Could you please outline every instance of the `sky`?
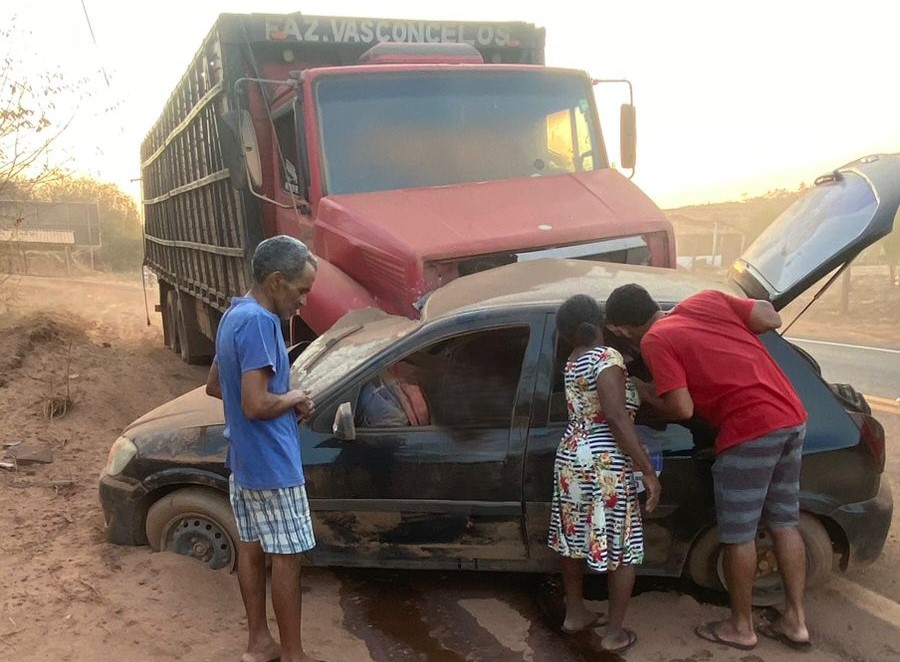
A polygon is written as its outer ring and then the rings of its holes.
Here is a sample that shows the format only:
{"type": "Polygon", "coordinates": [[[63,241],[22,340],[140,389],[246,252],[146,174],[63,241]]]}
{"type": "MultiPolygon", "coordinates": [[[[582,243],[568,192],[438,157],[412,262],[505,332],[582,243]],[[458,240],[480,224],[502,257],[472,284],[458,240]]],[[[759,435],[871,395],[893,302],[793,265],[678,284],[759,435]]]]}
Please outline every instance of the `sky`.
{"type": "MultiPolygon", "coordinates": [[[[900,88],[897,84],[899,2],[860,0],[851,3],[832,0],[758,0],[738,3],[725,0],[662,0],[515,2],[504,0],[457,0],[445,3],[404,0],[361,1],[357,0],[156,0],[144,4],[117,0],[83,0],[97,44],[91,37],[81,0],[33,0],[0,7],[0,25],[8,25],[14,15],[16,39],[6,44],[26,55],[29,67],[58,70],[69,81],[86,79],[78,106],[61,109],[73,122],[60,143],[75,170],[117,184],[138,197],[139,145],[219,13],[255,12],[445,20],[522,20],[546,27],[546,64],[583,69],[596,78],[627,78],[633,82],[638,123],[638,161],[634,181],[662,208],[755,196],[776,188],[793,188],[866,153],[900,152],[900,88]]],[[[608,137],[618,132],[618,114],[600,118],[608,137]]],[[[603,92],[601,112],[623,100],[617,95],[603,92]]],[[[617,161],[615,140],[611,140],[610,158],[617,161]]]]}

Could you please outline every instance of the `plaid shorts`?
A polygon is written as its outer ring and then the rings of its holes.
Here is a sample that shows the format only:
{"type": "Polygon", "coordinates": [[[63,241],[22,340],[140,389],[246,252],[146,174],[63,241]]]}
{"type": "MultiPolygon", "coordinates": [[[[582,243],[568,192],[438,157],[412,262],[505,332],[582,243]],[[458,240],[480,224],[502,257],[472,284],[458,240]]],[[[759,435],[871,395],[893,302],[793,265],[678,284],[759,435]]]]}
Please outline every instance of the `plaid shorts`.
{"type": "Polygon", "coordinates": [[[805,425],[773,431],[759,438],[741,443],[718,454],[712,470],[714,486],[719,539],[722,544],[740,544],[755,539],[760,519],[770,528],[795,527],[799,525],[799,488],[802,448],[806,430],[805,425]]]}
{"type": "Polygon", "coordinates": [[[232,475],[229,480],[229,494],[236,521],[240,539],[244,542],[254,542],[259,541],[264,552],[275,554],[296,554],[310,550],[316,545],[305,487],[302,485],[288,488],[255,490],[243,488],[236,484],[232,475]]]}

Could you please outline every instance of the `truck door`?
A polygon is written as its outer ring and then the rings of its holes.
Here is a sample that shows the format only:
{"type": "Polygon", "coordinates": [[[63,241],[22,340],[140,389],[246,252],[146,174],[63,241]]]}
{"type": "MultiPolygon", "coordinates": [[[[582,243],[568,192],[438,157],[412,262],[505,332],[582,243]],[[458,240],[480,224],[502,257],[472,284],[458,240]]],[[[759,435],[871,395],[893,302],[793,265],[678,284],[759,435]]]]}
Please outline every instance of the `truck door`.
{"type": "Polygon", "coordinates": [[[295,98],[274,112],[272,117],[274,125],[272,154],[274,162],[273,167],[278,179],[274,198],[280,205],[275,211],[276,223],[275,234],[286,234],[297,237],[311,246],[313,237],[309,200],[310,181],[308,156],[306,148],[302,107],[301,101],[295,98]]]}

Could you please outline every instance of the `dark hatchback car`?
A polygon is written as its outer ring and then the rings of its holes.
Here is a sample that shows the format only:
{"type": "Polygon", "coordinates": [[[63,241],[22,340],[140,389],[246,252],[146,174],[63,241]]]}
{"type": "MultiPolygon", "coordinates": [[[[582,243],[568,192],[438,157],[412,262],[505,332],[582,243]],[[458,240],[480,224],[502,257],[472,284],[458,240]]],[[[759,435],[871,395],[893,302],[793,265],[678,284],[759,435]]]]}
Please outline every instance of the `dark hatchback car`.
{"type": "MultiPolygon", "coordinates": [[[[560,303],[574,293],[590,293],[602,302],[617,285],[638,281],[668,307],[702,289],[714,288],[738,295],[769,299],[780,308],[891,229],[900,199],[900,156],[863,158],[823,177],[764,234],[735,265],[729,280],[715,282],[677,271],[569,260],[525,261],[456,280],[430,295],[417,321],[370,310],[352,312],[309,346],[292,365],[292,382],[311,390],[319,408],[314,419],[299,433],[318,546],[308,556],[315,565],[555,572],[559,559],[546,546],[555,451],[567,421],[560,369],[569,349],[557,340],[554,315],[560,303]]],[[[137,419],[113,445],[99,484],[109,541],[168,550],[196,557],[212,568],[231,568],[235,562],[236,532],[229,504],[222,405],[197,389],[137,419]]],[[[763,341],[800,394],[810,416],[802,472],[801,531],[806,542],[810,584],[823,580],[833,568],[874,561],[882,550],[891,521],[892,497],[882,474],[885,458],[884,431],[852,386],[825,384],[814,359],[772,332],[763,341]]],[[[646,557],[641,573],[663,576],[687,575],[702,586],[723,588],[710,473],[712,433],[700,420],[679,424],[640,424],[642,438],[663,452],[661,505],[645,518],[646,557]]],[[[767,532],[762,529],[758,537],[759,567],[755,598],[759,605],[779,600],[781,587],[767,532]]],[[[634,372],[641,371],[640,356],[632,350],[634,372]]]]}

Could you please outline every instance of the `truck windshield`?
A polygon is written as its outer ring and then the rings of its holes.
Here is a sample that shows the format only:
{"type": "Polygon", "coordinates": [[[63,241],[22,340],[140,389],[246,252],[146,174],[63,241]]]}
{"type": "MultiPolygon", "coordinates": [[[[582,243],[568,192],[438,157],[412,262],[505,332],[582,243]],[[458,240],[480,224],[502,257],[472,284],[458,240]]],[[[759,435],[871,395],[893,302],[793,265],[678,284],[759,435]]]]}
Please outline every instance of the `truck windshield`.
{"type": "Polygon", "coordinates": [[[607,165],[595,124],[590,85],[584,76],[575,72],[552,71],[433,71],[423,72],[398,72],[326,76],[317,82],[316,93],[327,194],[336,194],[447,185],[598,169],[607,165]]]}

